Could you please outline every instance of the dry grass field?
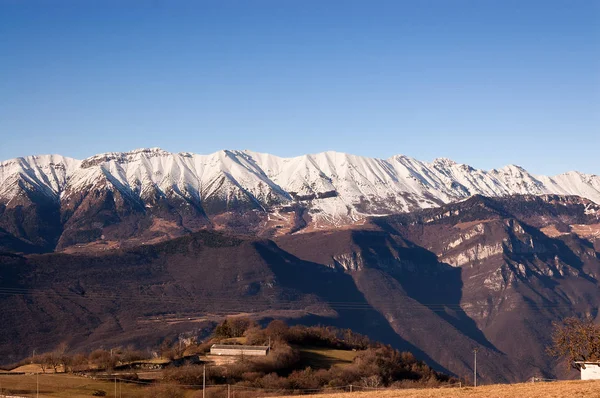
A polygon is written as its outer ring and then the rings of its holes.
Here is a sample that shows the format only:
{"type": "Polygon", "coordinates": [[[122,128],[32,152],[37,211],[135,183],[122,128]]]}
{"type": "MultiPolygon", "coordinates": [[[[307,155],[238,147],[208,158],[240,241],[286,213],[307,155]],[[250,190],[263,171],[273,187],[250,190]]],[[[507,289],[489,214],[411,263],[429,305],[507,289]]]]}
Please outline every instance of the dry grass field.
{"type": "MultiPolygon", "coordinates": [[[[307,398],[438,398],[559,398],[567,397],[572,398],[600,398],[600,381],[566,381],[562,382],[527,383],[508,385],[499,385],[481,386],[476,388],[466,387],[389,390],[384,390],[365,392],[341,393],[310,395],[302,395],[307,398]]],[[[115,397],[115,386],[113,382],[96,380],[69,375],[63,375],[41,374],[39,378],[39,397],[46,398],[56,398],[60,397],[75,398],[91,397],[95,391],[104,391],[108,397],[115,397]]],[[[0,380],[0,395],[5,394],[30,397],[36,397],[36,375],[1,375],[0,380]]],[[[117,397],[139,398],[157,396],[177,396],[164,391],[158,395],[156,390],[152,387],[123,383],[117,383],[117,397]]],[[[275,395],[272,391],[249,390],[242,388],[232,388],[233,396],[247,398],[266,397],[275,395]]],[[[225,398],[227,389],[224,385],[207,390],[206,398],[225,398]]],[[[180,391],[187,398],[197,398],[203,395],[199,389],[186,389],[180,391]]],[[[290,397],[289,394],[280,398],[290,397]]]]}
{"type": "MultiPolygon", "coordinates": [[[[76,376],[60,374],[39,374],[39,397],[49,398],[60,397],[76,398],[91,397],[95,391],[105,391],[107,396],[114,396],[115,387],[114,383],[110,382],[95,380],[76,376]]],[[[37,376],[32,374],[27,375],[4,375],[0,376],[0,386],[3,394],[19,396],[36,397],[38,386],[37,376]]],[[[124,397],[142,398],[147,396],[143,388],[131,384],[117,383],[117,394],[124,397]]]]}
{"type": "Polygon", "coordinates": [[[403,390],[344,393],[309,395],[303,397],[308,398],[425,398],[547,398],[574,398],[578,397],[593,398],[600,398],[600,381],[565,381],[563,382],[527,383],[508,385],[494,385],[477,387],[453,388],[409,389],[403,390]]]}
{"type": "Polygon", "coordinates": [[[46,372],[43,371],[41,366],[38,364],[26,364],[28,365],[23,365],[13,369],[9,372],[18,373],[53,373],[53,369],[46,369],[46,372]]]}

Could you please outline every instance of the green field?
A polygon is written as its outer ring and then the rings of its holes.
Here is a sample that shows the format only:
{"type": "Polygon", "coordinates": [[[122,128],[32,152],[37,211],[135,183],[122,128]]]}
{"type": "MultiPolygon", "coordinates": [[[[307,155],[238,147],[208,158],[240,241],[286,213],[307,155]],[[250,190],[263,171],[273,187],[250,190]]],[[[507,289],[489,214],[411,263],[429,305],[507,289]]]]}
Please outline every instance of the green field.
{"type": "Polygon", "coordinates": [[[350,364],[354,359],[358,355],[359,351],[343,350],[319,347],[299,347],[294,347],[299,350],[301,358],[301,364],[304,366],[309,366],[314,369],[326,369],[335,366],[342,366],[350,364]]]}

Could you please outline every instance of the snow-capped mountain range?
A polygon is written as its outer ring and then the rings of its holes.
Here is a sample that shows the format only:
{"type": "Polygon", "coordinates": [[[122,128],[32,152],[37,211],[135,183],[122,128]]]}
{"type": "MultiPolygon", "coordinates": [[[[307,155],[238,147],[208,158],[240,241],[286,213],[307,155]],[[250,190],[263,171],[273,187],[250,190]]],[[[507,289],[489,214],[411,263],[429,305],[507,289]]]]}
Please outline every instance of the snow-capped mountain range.
{"type": "MultiPolygon", "coordinates": [[[[8,209],[42,201],[58,205],[62,225],[66,226],[113,209],[120,219],[132,212],[152,212],[163,203],[168,203],[168,212],[186,212],[180,224],[194,217],[204,217],[209,224],[220,214],[242,210],[265,214],[264,223],[287,219],[290,211],[315,227],[348,224],[373,215],[382,215],[433,207],[467,198],[473,195],[500,196],[515,194],[544,194],[577,195],[600,204],[600,177],[572,171],[553,177],[532,175],[521,167],[512,165],[496,170],[484,171],[443,158],[426,163],[400,154],[384,160],[334,152],[327,152],[290,158],[246,151],[221,151],[208,155],[185,153],[172,153],[156,148],[120,153],[104,153],[82,160],[55,155],[32,156],[0,162],[0,216],[8,209]],[[92,202],[101,199],[102,205],[92,202]]],[[[120,221],[110,217],[95,221],[102,228],[120,221]]]]}
{"type": "MultiPolygon", "coordinates": [[[[571,172],[554,177],[534,176],[516,165],[486,172],[442,158],[427,163],[400,155],[384,160],[332,152],[288,158],[243,151],[222,151],[209,155],[175,154],[156,149],[142,149],[125,153],[106,153],[80,161],[56,155],[22,157],[0,163],[0,285],[21,291],[48,292],[41,295],[6,295],[0,303],[3,324],[11,325],[0,339],[0,361],[18,346],[23,357],[35,347],[51,350],[68,334],[79,348],[105,344],[106,335],[119,336],[118,344],[156,339],[157,333],[173,333],[172,323],[154,320],[211,313],[250,313],[271,317],[275,311],[302,320],[306,315],[374,337],[383,336],[385,343],[414,346],[425,358],[458,375],[468,373],[470,348],[479,346],[487,364],[485,377],[499,381],[520,381],[524,375],[543,374],[560,378],[558,362],[546,355],[552,322],[569,317],[600,313],[600,177],[571,172]],[[110,300],[98,305],[93,295],[105,295],[108,290],[127,300],[110,300]],[[56,252],[61,255],[26,255],[56,252]]],[[[197,330],[197,321],[177,326],[197,330]]]]}

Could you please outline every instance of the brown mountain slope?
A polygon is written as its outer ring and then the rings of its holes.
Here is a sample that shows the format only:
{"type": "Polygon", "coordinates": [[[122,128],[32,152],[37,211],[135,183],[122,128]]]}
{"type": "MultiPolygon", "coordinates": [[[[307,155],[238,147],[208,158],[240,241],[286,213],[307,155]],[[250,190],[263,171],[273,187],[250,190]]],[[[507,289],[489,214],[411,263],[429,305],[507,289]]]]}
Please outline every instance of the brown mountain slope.
{"type": "Polygon", "coordinates": [[[480,347],[480,376],[487,381],[522,381],[534,375],[550,377],[564,374],[564,369],[545,354],[552,321],[571,315],[598,315],[600,261],[591,236],[576,233],[574,226],[598,224],[599,211],[581,198],[545,197],[476,198],[435,209],[375,219],[355,229],[333,230],[282,236],[271,241],[245,237],[234,237],[212,232],[200,232],[162,243],[84,254],[4,255],[0,260],[0,323],[11,326],[0,331],[0,357],[8,361],[25,356],[34,348],[47,350],[65,339],[78,350],[133,342],[142,347],[156,345],[164,337],[184,333],[202,335],[219,314],[252,313],[259,317],[288,317],[294,322],[327,324],[350,328],[403,349],[410,350],[433,366],[460,376],[471,374],[472,348],[480,347]],[[548,226],[564,232],[548,234],[548,226]]]}
{"type": "Polygon", "coordinates": [[[373,334],[396,346],[419,351],[398,337],[379,313],[371,308],[348,275],[297,258],[283,251],[270,241],[247,238],[238,238],[210,232],[202,232],[156,245],[98,255],[49,254],[28,256],[4,255],[0,258],[0,324],[11,325],[0,331],[0,357],[7,363],[25,357],[35,348],[39,352],[50,349],[65,340],[74,350],[133,343],[141,347],[156,347],[165,336],[173,337],[182,333],[201,336],[214,321],[227,314],[252,313],[259,317],[287,317],[303,323],[327,323],[373,334]],[[354,303],[361,311],[348,308],[345,303],[354,303]]]}
{"type": "Polygon", "coordinates": [[[342,231],[281,238],[276,241],[282,248],[306,260],[318,262],[349,273],[369,303],[381,312],[400,336],[421,349],[443,366],[461,375],[468,372],[472,363],[471,348],[480,347],[480,355],[488,365],[481,370],[482,376],[494,380],[525,380],[529,375],[540,374],[549,376],[564,375],[565,370],[545,354],[552,321],[573,315],[597,315],[600,297],[597,278],[600,272],[599,256],[591,241],[572,233],[550,237],[519,219],[523,218],[542,227],[560,222],[567,228],[574,222],[595,223],[599,213],[591,213],[588,207],[575,199],[526,197],[497,199],[475,197],[468,201],[431,210],[372,220],[382,231],[342,231]]]}

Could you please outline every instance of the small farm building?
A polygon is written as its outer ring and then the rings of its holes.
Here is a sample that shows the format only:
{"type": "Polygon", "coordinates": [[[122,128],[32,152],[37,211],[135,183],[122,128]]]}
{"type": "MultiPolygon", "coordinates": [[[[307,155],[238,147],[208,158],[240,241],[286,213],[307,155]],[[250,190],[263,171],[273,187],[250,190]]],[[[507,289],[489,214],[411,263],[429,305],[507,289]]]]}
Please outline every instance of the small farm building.
{"type": "Polygon", "coordinates": [[[266,356],[269,350],[268,346],[237,345],[236,345],[212,344],[210,351],[210,355],[235,356],[266,356]]]}
{"type": "Polygon", "coordinates": [[[600,380],[600,361],[593,361],[589,362],[585,361],[586,362],[575,362],[579,365],[581,374],[581,380],[600,380]]]}

